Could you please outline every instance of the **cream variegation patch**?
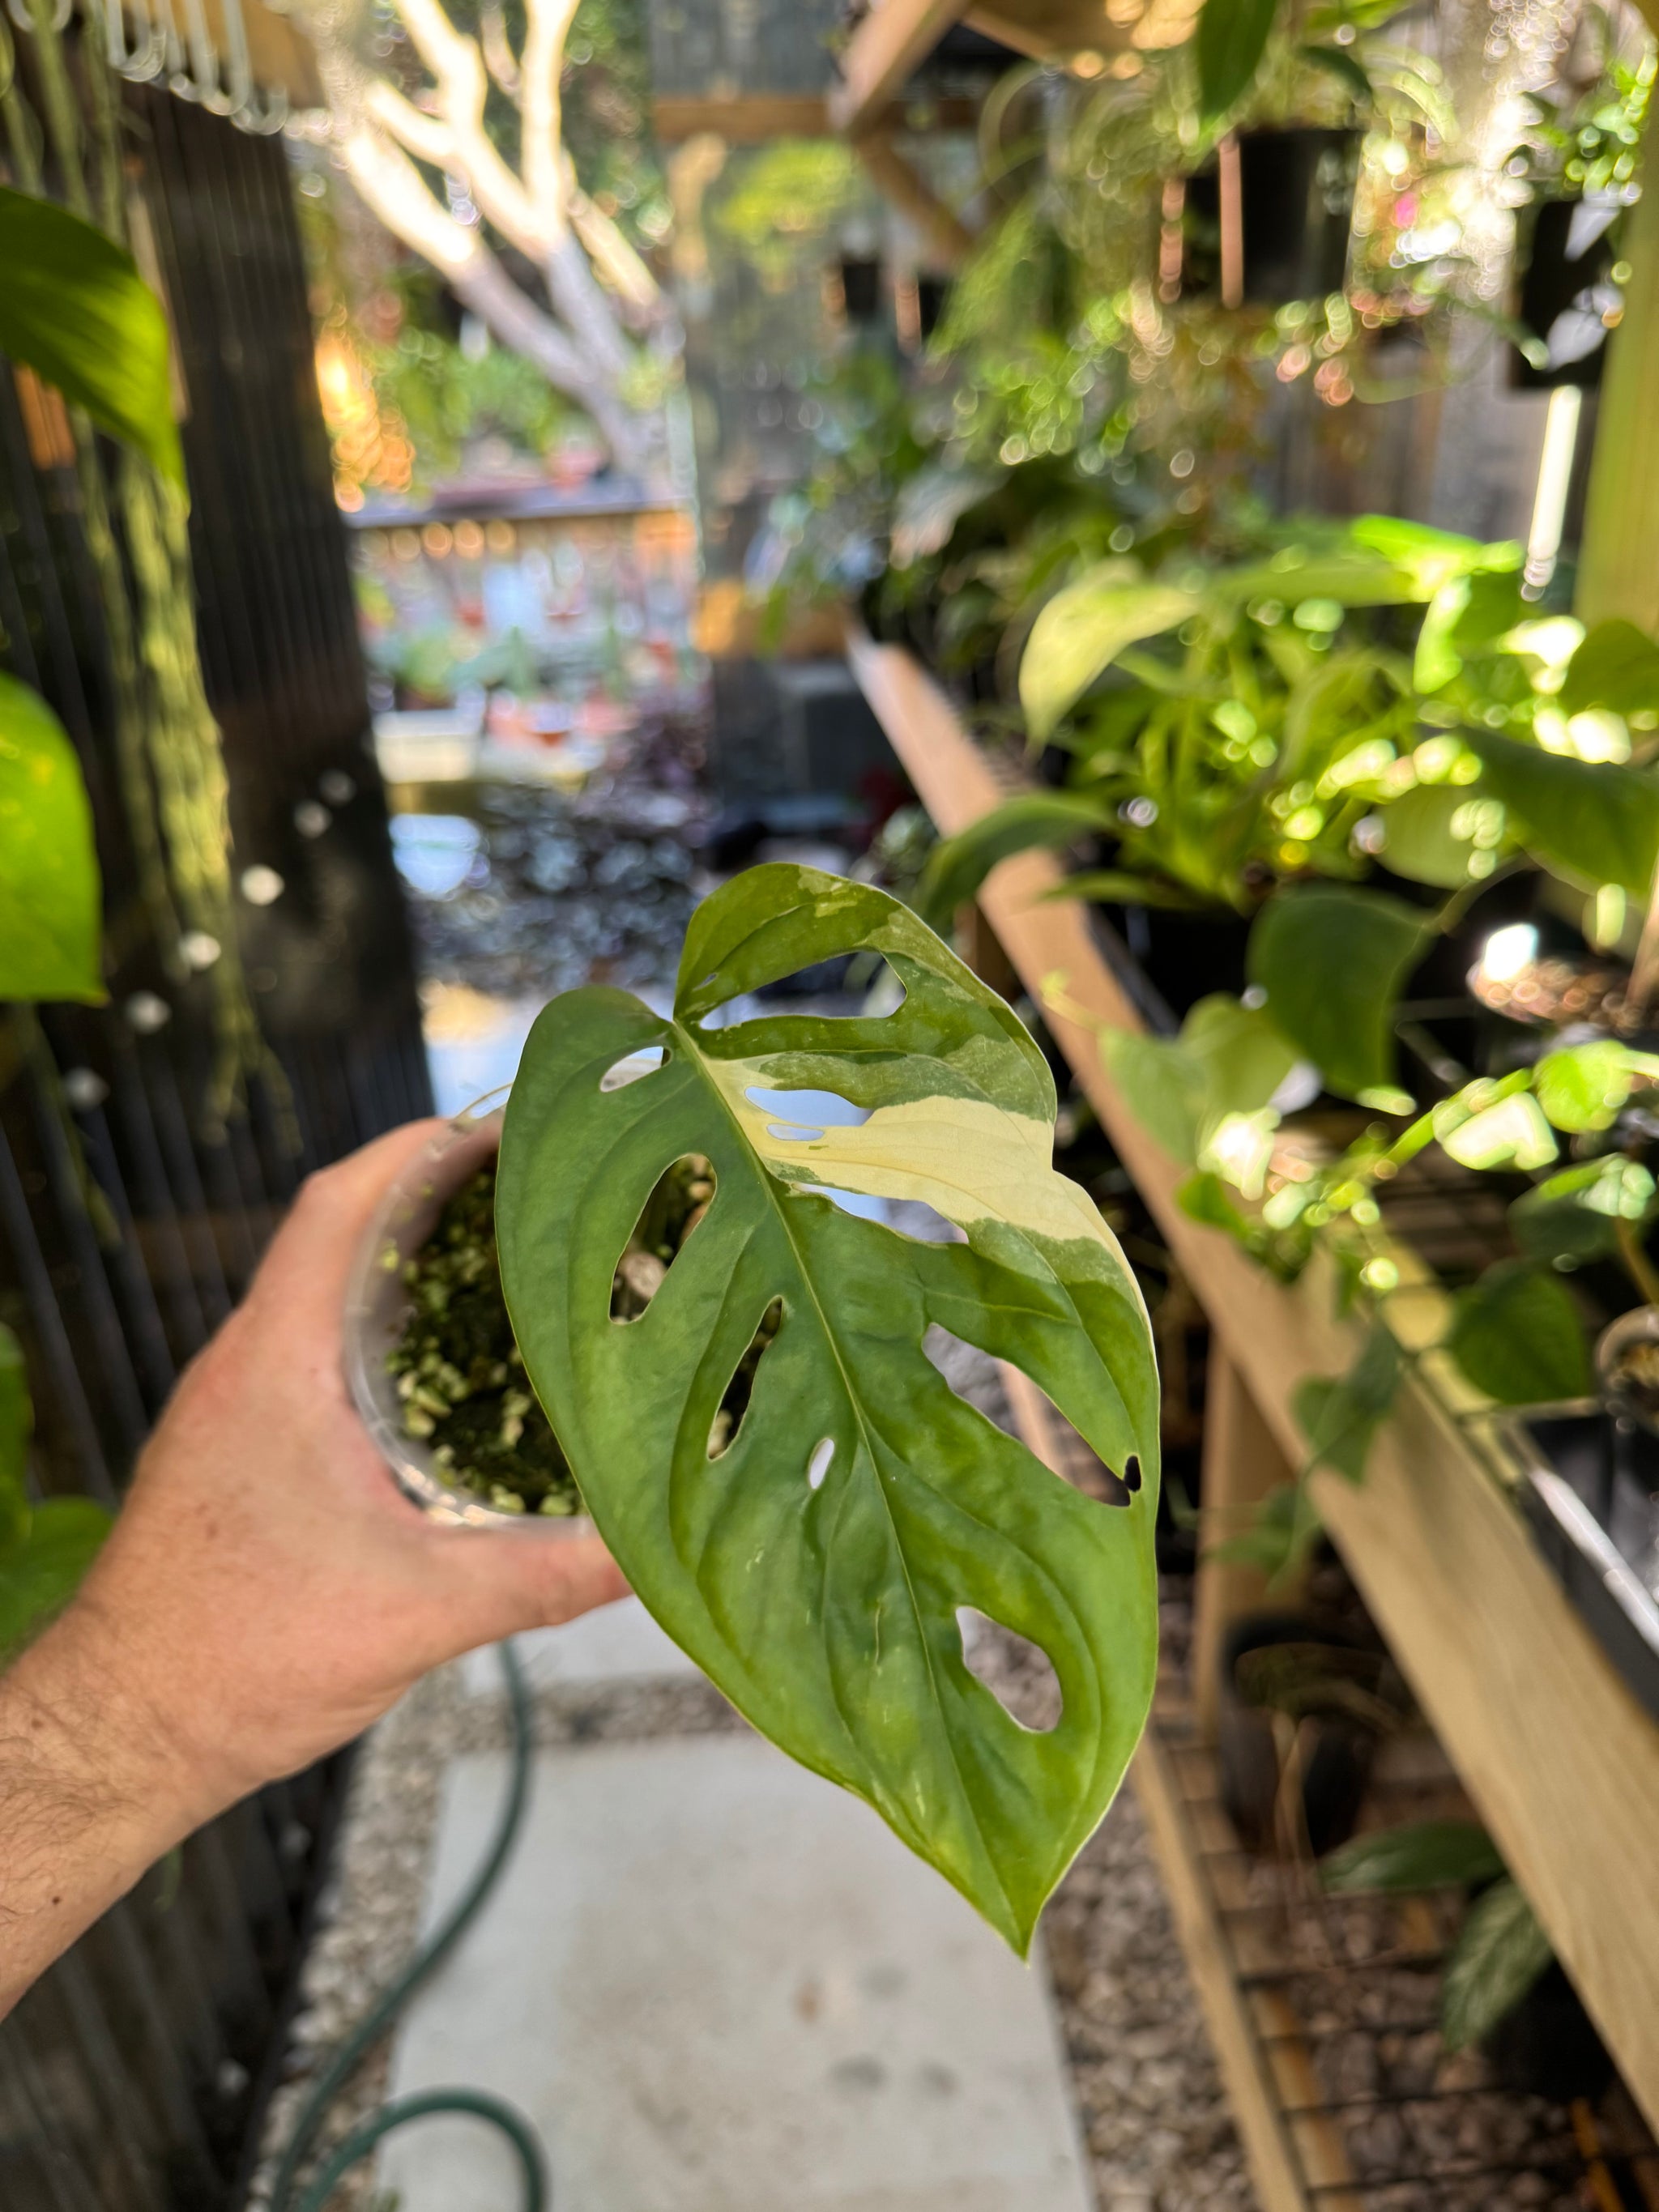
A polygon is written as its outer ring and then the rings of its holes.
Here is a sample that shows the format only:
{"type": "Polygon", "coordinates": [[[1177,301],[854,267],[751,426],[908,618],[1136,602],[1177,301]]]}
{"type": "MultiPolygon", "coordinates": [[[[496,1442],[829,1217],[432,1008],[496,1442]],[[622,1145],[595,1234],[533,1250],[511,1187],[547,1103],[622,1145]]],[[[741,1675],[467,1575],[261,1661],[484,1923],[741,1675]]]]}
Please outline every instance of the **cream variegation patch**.
{"type": "Polygon", "coordinates": [[[790,1182],[852,1189],[878,1198],[921,1201],[966,1231],[984,1221],[1006,1224],[1043,1243],[1088,1243],[1119,1257],[1115,1242],[1082,1187],[1052,1169],[1053,1125],[1006,1111],[985,1100],[945,1095],[877,1107],[858,1127],[827,1127],[814,1135],[778,1134],[790,1125],[776,1108],[758,1106],[746,1096],[749,1087],[763,1085],[765,1073],[752,1062],[729,1061],[708,1066],[750,1143],[771,1170],[790,1182]]]}

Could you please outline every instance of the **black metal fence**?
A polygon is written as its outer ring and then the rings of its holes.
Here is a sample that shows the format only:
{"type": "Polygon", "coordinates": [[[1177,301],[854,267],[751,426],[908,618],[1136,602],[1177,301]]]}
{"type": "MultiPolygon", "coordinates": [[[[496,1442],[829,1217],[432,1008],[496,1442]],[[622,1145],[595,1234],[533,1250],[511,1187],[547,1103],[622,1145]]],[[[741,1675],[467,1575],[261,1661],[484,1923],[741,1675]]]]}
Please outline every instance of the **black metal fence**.
{"type": "MultiPolygon", "coordinates": [[[[0,1316],[23,1340],[37,1413],[36,1474],[43,1490],[117,1498],[177,1372],[240,1297],[270,1229],[306,1170],[428,1105],[410,956],[369,735],[349,577],[314,385],[304,276],[283,148],[155,90],[123,92],[129,175],[169,302],[185,396],[202,661],[226,744],[238,872],[258,867],[268,903],[237,902],[250,998],[283,1074],[250,1081],[243,1107],[218,1128],[207,1108],[218,1035],[211,971],[179,982],[147,920],[114,758],[112,647],[92,571],[85,477],[43,432],[0,364],[0,659],[52,701],[79,747],[93,795],[106,879],[112,999],[106,1009],[0,1010],[0,1316]]],[[[189,1843],[102,1921],[0,2027],[0,2205],[5,2212],[197,2212],[238,2202],[251,2165],[251,2136],[271,2078],[342,1775],[337,1761],[238,1808],[189,1843]]],[[[72,54],[83,92],[92,56],[72,54]]]]}

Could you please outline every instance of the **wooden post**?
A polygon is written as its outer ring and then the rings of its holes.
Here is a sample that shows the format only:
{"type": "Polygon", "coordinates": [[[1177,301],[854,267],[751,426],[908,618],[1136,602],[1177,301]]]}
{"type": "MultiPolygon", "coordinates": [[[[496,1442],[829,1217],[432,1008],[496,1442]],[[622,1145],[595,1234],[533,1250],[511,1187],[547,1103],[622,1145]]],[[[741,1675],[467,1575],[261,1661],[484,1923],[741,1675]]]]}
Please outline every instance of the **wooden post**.
{"type": "Polygon", "coordinates": [[[1650,129],[1646,138],[1648,185],[1631,214],[1622,251],[1632,269],[1621,322],[1609,339],[1599,408],[1574,611],[1587,625],[1620,617],[1651,633],[1659,629],[1659,139],[1650,129]]]}
{"type": "Polygon", "coordinates": [[[1240,1615],[1263,1602],[1268,1595],[1266,1576],[1256,1567],[1205,1557],[1202,1547],[1217,1544],[1243,1529],[1250,1509],[1279,1486],[1292,1479],[1292,1473],[1238,1370],[1216,1336],[1212,1337],[1206,1401],[1202,1475],[1203,1525],[1194,1592],[1191,1686],[1196,1723],[1204,1741],[1213,1741],[1217,1718],[1217,1678],[1221,1650],[1229,1629],[1240,1615]]]}

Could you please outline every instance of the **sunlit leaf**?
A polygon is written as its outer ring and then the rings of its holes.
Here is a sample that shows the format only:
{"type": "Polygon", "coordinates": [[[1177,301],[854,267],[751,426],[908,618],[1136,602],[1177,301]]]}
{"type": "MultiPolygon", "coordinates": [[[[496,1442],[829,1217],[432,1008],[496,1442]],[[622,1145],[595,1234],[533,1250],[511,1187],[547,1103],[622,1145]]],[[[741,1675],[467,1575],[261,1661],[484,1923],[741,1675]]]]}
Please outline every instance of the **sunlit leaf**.
{"type": "Polygon", "coordinates": [[[1164,584],[1124,581],[1122,562],[1105,562],[1047,601],[1033,624],[1020,664],[1018,684],[1021,705],[1032,741],[1045,742],[1060,720],[1127,647],[1176,628],[1195,611],[1200,603],[1191,593],[1164,584]]]}
{"type": "Polygon", "coordinates": [[[1557,1128],[1576,1134],[1610,1128],[1634,1088],[1635,1074],[1627,1049],[1613,1039],[1597,1039],[1550,1053],[1538,1064],[1534,1078],[1534,1091],[1542,1112],[1557,1128]]]}
{"type": "Polygon", "coordinates": [[[1155,1670],[1158,1389],[1146,1314],[1129,1268],[1085,1193],[1052,1168],[1055,1093],[1043,1057],[1011,1012],[901,904],[873,889],[799,866],[758,867],[715,891],[690,922],[672,1017],[610,988],[568,993],[543,1011],[530,1039],[506,1115],[496,1202],[503,1286],[527,1368],[599,1528],[645,1605],[756,1726],[803,1763],[864,1797],[1023,1953],[1042,1903],[1111,1801],[1144,1723],[1155,1670]],[[1127,1506],[1103,1505],[1072,1489],[950,1389],[921,1347],[932,1323],[1024,1370],[1132,1489],[1127,1506]],[[715,1194],[641,1319],[611,1320],[613,1269],[661,1172],[689,1152],[710,1161],[715,1194]],[[787,1013],[712,1027],[715,1010],[808,967],[860,950],[883,957],[905,994],[891,1015],[837,1019],[787,1013]],[[965,1667],[957,1614],[971,1607],[1038,1645],[1058,1674],[1064,1714],[1048,1734],[1023,1729],[965,1667]],[[922,1243],[838,1206],[830,1191],[929,1205],[962,1240],[922,1243]],[[775,1300],[782,1310],[734,1435],[718,1442],[714,1415],[775,1300]],[[611,1066],[657,1046],[665,1063],[623,1088],[600,1087],[611,1066]],[[828,1091],[861,1118],[826,1121],[828,1091]]]}
{"type": "Polygon", "coordinates": [[[100,427],[139,448],[161,472],[182,485],[185,471],[172,405],[167,326],[160,302],[141,277],[131,257],[92,224],[52,202],[0,186],[0,352],[27,366],[72,404],[82,406],[100,427]]]}
{"type": "Polygon", "coordinates": [[[1470,1909],[1446,1967],[1442,1990],[1441,2030],[1448,2048],[1456,2052],[1480,2041],[1517,2005],[1553,1961],[1553,1948],[1519,1887],[1506,1875],[1478,1898],[1470,1909]]]}
{"type": "Polygon", "coordinates": [[[1633,623],[1618,618],[1598,624],[1585,635],[1568,665],[1559,696],[1560,708],[1568,714],[1599,708],[1626,716],[1639,713],[1659,713],[1659,645],[1633,623]]]}
{"type": "Polygon", "coordinates": [[[1444,1152],[1461,1164],[1483,1172],[1506,1166],[1528,1172],[1552,1164],[1559,1151],[1546,1118],[1534,1097],[1523,1093],[1510,1096],[1460,1121],[1445,1110],[1443,1125],[1437,1119],[1437,1133],[1444,1152]]]}
{"type": "Polygon", "coordinates": [[[1354,543],[1382,555],[1411,576],[1419,595],[1428,599],[1456,577],[1518,569],[1524,556],[1524,549],[1514,541],[1486,542],[1395,515],[1370,514],[1357,518],[1349,527],[1354,543]]]}
{"type": "Polygon", "coordinates": [[[1507,1216],[1516,1246],[1526,1257],[1552,1264],[1562,1260],[1579,1264],[1603,1256],[1616,1249],[1620,1222],[1640,1224],[1651,1218],[1655,1197],[1655,1178],[1644,1166],[1618,1153],[1576,1164],[1552,1176],[1511,1205],[1507,1216]]]}
{"type": "Polygon", "coordinates": [[[956,836],[940,842],[929,854],[917,892],[917,908],[934,927],[946,927],[957,908],[972,899],[994,867],[1004,860],[1027,850],[1064,846],[1084,835],[1097,834],[1117,826],[1111,808],[1098,798],[1074,792],[1042,790],[1020,793],[987,813],[956,836]]]}
{"type": "Polygon", "coordinates": [[[1571,1294],[1558,1276],[1523,1261],[1498,1263],[1457,1296],[1447,1348],[1468,1379],[1491,1397],[1504,1404],[1540,1403],[1585,1396],[1594,1389],[1591,1364],[1583,1323],[1571,1294]]]}
{"type": "Polygon", "coordinates": [[[1500,1854],[1480,1824],[1467,1820],[1443,1820],[1421,1821],[1358,1836],[1320,1861],[1321,1880],[1327,1890],[1343,1893],[1413,1893],[1432,1889],[1486,1883],[1502,1877],[1506,1870],[1500,1854]]]}
{"type": "Polygon", "coordinates": [[[104,996],[100,964],[101,893],[88,800],[76,752],[61,725],[37,694],[13,678],[0,674],[0,1001],[101,1000],[104,996]]]}
{"type": "Polygon", "coordinates": [[[1488,829],[1480,816],[1481,806],[1499,807],[1496,799],[1483,799],[1465,786],[1419,784],[1389,804],[1380,815],[1382,842],[1380,856],[1393,872],[1407,879],[1444,889],[1455,889],[1471,880],[1478,854],[1491,849],[1488,829]]]}
{"type": "Polygon", "coordinates": [[[1215,121],[1231,111],[1249,89],[1261,66],[1277,15],[1278,0],[1205,0],[1194,34],[1201,114],[1206,122],[1215,121]]]}
{"type": "Polygon", "coordinates": [[[1589,763],[1547,751],[1480,728],[1462,732],[1463,740],[1481,757],[1483,770],[1479,788],[1503,800],[1522,842],[1540,860],[1588,887],[1615,883],[1637,897],[1646,898],[1659,849],[1659,781],[1643,771],[1610,763],[1589,763]]]}
{"type": "Polygon", "coordinates": [[[1317,1067],[1330,1090],[1367,1103],[1393,1106],[1401,1100],[1395,1079],[1394,1016],[1401,989],[1425,947],[1425,929],[1419,911],[1386,894],[1339,886],[1315,886],[1282,892],[1266,904],[1253,926],[1246,957],[1250,980],[1266,992],[1267,1012],[1292,1044],[1317,1067]]]}

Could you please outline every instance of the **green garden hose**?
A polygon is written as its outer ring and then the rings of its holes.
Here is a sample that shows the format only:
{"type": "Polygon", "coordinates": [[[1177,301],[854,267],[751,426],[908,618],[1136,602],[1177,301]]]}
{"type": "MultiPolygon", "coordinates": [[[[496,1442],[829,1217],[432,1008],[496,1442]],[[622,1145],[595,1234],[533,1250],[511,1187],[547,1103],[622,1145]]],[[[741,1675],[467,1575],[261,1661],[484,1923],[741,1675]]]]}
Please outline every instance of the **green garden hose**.
{"type": "Polygon", "coordinates": [[[528,1803],[532,1736],[531,1708],[524,1675],[510,1641],[498,1645],[508,1695],[512,1738],[509,1784],[489,1848],[461,1899],[333,2054],[305,2101],[281,2158],[270,2198],[270,2212],[322,2212],[338,2180],[392,2132],[413,2121],[440,2113],[477,2117],[501,2130],[517,2156],[524,2179],[523,2212],[547,2212],[551,2201],[544,2152],[533,2128],[513,2106],[487,2093],[458,2088],[437,2089],[386,2102],[349,2133],[301,2191],[296,2180],[330,2108],[366,2054],[460,1938],[490,1893],[514,1844],[528,1803]]]}

